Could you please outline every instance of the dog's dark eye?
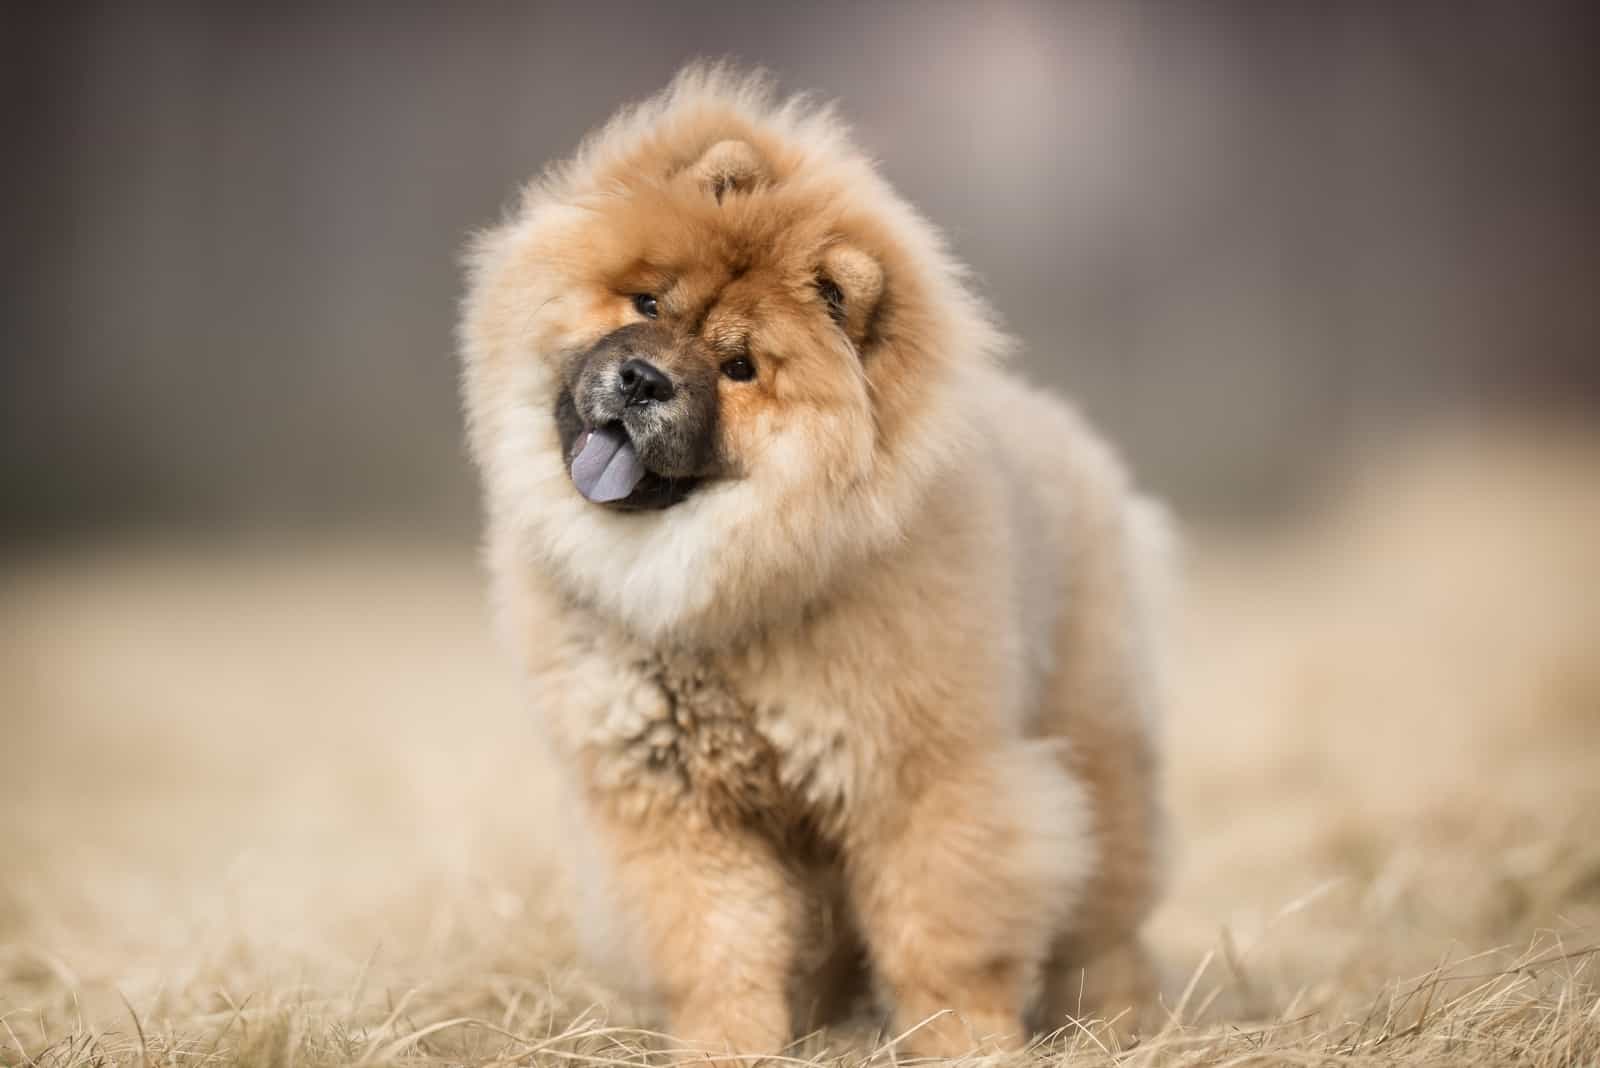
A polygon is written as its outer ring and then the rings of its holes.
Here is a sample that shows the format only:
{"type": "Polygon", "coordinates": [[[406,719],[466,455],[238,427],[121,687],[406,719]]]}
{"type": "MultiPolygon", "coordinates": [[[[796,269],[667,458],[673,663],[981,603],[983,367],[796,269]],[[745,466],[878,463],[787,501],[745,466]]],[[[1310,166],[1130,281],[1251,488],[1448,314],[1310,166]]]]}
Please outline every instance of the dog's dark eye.
{"type": "Polygon", "coordinates": [[[755,366],[749,358],[740,356],[726,361],[721,366],[721,372],[730,379],[741,382],[753,379],[756,374],[755,366]]]}
{"type": "Polygon", "coordinates": [[[659,315],[659,310],[657,298],[649,294],[638,294],[633,297],[633,303],[636,310],[644,317],[650,319],[656,319],[659,315]]]}
{"type": "Polygon", "coordinates": [[[843,294],[839,287],[829,278],[823,276],[818,278],[817,285],[818,292],[827,307],[830,317],[842,325],[845,319],[844,298],[843,294]]]}

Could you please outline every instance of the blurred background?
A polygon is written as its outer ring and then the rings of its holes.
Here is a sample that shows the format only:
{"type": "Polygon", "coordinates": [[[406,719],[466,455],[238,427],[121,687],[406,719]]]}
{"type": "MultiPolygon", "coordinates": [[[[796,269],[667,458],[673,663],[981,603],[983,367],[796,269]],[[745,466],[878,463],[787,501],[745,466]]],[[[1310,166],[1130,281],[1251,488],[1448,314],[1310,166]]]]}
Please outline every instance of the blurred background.
{"type": "MultiPolygon", "coordinates": [[[[452,336],[465,236],[496,219],[524,181],[622,104],[660,88],[688,59],[727,56],[772,70],[781,88],[835,97],[890,179],[945,230],[1021,343],[1027,374],[1074,396],[1190,531],[1168,762],[1180,853],[1155,943],[1178,988],[1200,961],[1195,1004],[1227,1019],[1282,1017],[1274,1043],[1339,1032],[1397,978],[1491,952],[1591,947],[1600,913],[1600,296],[1599,27],[1591,2],[610,3],[6,4],[0,17],[0,210],[6,247],[0,349],[0,1064],[55,1049],[58,1063],[182,1060],[185,1041],[269,1043],[260,1063],[343,1063],[357,1034],[376,1063],[421,1052],[420,1028],[467,1015],[534,1036],[609,1002],[573,976],[559,889],[566,830],[549,795],[512,657],[493,642],[476,562],[477,489],[462,446],[452,336]]],[[[1493,996],[1564,1020],[1586,978],[1572,970],[1560,982],[1493,996]]],[[[1449,1024],[1463,1035],[1502,1018],[1484,1011],[1449,1024]]]]}

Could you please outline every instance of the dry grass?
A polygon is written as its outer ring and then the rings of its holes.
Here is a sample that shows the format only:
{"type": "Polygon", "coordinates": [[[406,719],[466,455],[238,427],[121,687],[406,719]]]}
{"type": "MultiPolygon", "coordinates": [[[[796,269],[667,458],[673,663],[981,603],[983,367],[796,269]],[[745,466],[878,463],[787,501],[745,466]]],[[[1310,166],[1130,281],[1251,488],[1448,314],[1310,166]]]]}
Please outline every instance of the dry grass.
{"type": "MultiPolygon", "coordinates": [[[[562,827],[552,825],[511,667],[488,638],[477,573],[464,551],[385,545],[128,546],[12,562],[0,587],[0,1064],[48,1065],[617,1064],[659,1057],[671,1042],[628,1027],[638,1019],[573,967],[560,916],[562,827]]],[[[1028,1055],[1038,1062],[1158,1064],[1600,1064],[1600,540],[1600,443],[1451,442],[1350,486],[1324,515],[1296,531],[1201,537],[1193,553],[1170,763],[1180,849],[1170,900],[1152,930],[1169,970],[1167,1028],[1127,1052],[1092,1025],[1062,1033],[1028,1055]]],[[[869,1021],[797,1045],[795,1060],[893,1064],[895,1045],[869,1021]]]]}

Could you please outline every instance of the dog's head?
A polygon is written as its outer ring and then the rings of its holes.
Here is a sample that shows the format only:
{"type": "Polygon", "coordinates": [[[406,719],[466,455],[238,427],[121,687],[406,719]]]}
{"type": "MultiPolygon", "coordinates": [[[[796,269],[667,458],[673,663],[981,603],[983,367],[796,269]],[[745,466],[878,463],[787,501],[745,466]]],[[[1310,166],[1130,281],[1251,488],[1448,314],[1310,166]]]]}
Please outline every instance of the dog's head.
{"type": "Polygon", "coordinates": [[[701,68],[685,73],[660,97],[617,118],[531,187],[513,218],[477,241],[462,331],[471,440],[486,481],[493,549],[500,567],[540,569],[568,594],[652,639],[721,640],[795,610],[902,535],[925,491],[968,435],[959,395],[962,372],[997,352],[999,337],[932,229],[893,193],[826,112],[773,103],[760,81],[701,68]]]}

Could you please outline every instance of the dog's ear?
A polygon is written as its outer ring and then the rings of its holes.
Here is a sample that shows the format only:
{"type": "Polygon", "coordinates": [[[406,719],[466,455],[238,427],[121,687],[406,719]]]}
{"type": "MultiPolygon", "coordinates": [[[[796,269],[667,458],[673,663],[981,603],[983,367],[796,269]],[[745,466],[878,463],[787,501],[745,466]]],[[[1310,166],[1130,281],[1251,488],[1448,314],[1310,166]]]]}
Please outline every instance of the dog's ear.
{"type": "Polygon", "coordinates": [[[729,191],[748,192],[765,177],[765,169],[759,156],[749,143],[739,140],[725,140],[712,145],[691,169],[698,183],[715,197],[719,204],[729,191]]]}
{"type": "Polygon", "coordinates": [[[885,274],[878,261],[863,251],[849,245],[835,245],[824,254],[818,273],[817,284],[818,291],[833,318],[859,348],[864,342],[883,295],[885,274]]]}

